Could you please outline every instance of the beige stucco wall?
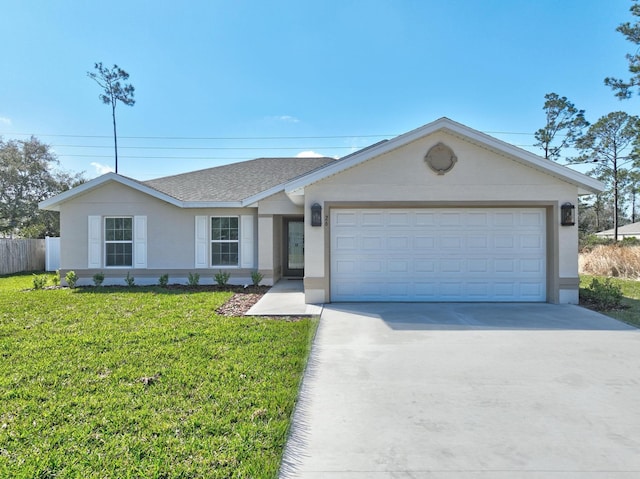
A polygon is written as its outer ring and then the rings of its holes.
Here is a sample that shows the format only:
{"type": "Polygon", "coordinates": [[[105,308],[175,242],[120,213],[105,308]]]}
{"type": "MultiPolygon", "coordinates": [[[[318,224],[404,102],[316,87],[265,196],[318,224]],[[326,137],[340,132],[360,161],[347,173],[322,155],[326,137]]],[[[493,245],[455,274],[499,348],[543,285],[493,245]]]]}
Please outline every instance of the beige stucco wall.
{"type": "MultiPolygon", "coordinates": [[[[551,289],[547,295],[551,302],[577,302],[577,287],[572,286],[578,276],[577,264],[578,252],[578,227],[559,227],[559,206],[565,202],[577,203],[577,187],[446,132],[437,132],[428,136],[311,185],[305,188],[305,211],[309,211],[312,204],[316,202],[323,206],[323,217],[328,218],[329,208],[343,205],[364,206],[402,206],[427,207],[459,205],[464,206],[482,205],[486,206],[537,205],[548,209],[547,227],[549,260],[547,270],[551,278],[551,289]],[[425,154],[439,141],[453,149],[458,160],[453,169],[444,175],[435,174],[424,162],[425,154]]],[[[311,227],[307,221],[305,228],[305,281],[306,301],[312,303],[329,301],[329,225],[325,224],[323,228],[311,227]]]]}
{"type": "Polygon", "coordinates": [[[280,192],[258,202],[258,215],[289,215],[293,216],[300,215],[304,213],[303,207],[296,205],[288,198],[284,192],[280,192]]]}
{"type": "MultiPolygon", "coordinates": [[[[210,268],[199,271],[195,269],[195,216],[204,216],[251,215],[255,217],[254,232],[258,229],[257,208],[207,209],[182,209],[123,185],[115,182],[110,182],[62,204],[60,208],[61,234],[61,270],[74,270],[82,276],[83,270],[87,270],[85,275],[93,272],[88,271],[88,219],[89,215],[110,216],[129,216],[142,215],[147,216],[147,266],[148,274],[156,282],[160,274],[169,273],[172,280],[185,277],[191,271],[201,273],[201,283],[213,282],[213,275],[219,268],[210,268]]],[[[250,283],[250,271],[258,266],[258,247],[256,239],[254,247],[254,264],[252,268],[237,269],[237,273],[232,272],[232,279],[243,284],[250,283]]],[[[102,269],[108,275],[126,275],[126,271],[104,268],[104,262],[102,269]]],[[[137,277],[146,276],[146,271],[136,271],[137,277]]]]}

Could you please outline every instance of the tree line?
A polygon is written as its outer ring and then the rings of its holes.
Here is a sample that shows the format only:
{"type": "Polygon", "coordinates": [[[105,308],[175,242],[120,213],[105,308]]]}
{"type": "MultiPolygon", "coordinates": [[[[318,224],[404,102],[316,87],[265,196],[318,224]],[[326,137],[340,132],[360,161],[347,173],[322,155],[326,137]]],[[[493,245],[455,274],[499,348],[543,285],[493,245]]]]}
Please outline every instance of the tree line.
{"type": "MultiPolygon", "coordinates": [[[[566,97],[550,92],[545,97],[543,108],[547,123],[535,133],[536,143],[546,159],[556,161],[563,159],[570,165],[590,165],[587,174],[605,183],[605,191],[585,200],[581,199],[579,207],[579,228],[582,235],[589,234],[608,229],[614,229],[614,238],[617,239],[619,226],[632,222],[640,221],[638,199],[640,191],[640,117],[621,111],[611,112],[601,117],[591,124],[585,119],[585,111],[577,109],[566,97]],[[566,150],[573,152],[572,157],[565,154],[566,150]]],[[[614,95],[621,100],[627,100],[640,93],[640,52],[626,54],[630,76],[628,80],[610,77],[604,79],[605,85],[610,87],[614,95]]],[[[624,35],[626,39],[636,45],[640,45],[640,21],[621,23],[616,30],[624,35]]],[[[629,12],[635,17],[640,17],[640,4],[635,0],[629,12]]]]}

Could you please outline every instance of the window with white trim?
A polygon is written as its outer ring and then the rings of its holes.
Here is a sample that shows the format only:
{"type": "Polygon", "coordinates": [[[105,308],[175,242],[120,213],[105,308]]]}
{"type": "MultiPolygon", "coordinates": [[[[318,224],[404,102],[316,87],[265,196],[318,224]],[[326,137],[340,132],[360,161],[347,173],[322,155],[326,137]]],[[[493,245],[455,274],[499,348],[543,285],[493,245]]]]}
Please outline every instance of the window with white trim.
{"type": "Polygon", "coordinates": [[[211,265],[215,267],[218,266],[225,267],[232,266],[237,267],[239,264],[239,217],[235,216],[229,217],[211,217],[211,265]]]}
{"type": "Polygon", "coordinates": [[[133,264],[133,217],[105,217],[105,267],[131,267],[133,264]]]}

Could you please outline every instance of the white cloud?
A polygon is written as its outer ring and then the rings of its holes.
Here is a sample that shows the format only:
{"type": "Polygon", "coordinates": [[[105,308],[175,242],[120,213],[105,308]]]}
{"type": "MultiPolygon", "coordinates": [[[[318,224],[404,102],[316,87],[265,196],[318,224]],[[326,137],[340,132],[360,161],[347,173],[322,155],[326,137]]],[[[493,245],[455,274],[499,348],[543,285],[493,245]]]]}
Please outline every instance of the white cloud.
{"type": "Polygon", "coordinates": [[[91,162],[90,165],[93,166],[98,174],[101,175],[111,172],[114,172],[114,169],[110,166],[105,165],[95,162],[91,162]]]}
{"type": "Polygon", "coordinates": [[[0,117],[0,124],[2,124],[8,126],[12,125],[12,122],[10,118],[4,117],[0,117]]]}
{"type": "Polygon", "coordinates": [[[298,158],[318,158],[325,157],[325,155],[312,151],[302,151],[295,156],[298,158]]]}
{"type": "Polygon", "coordinates": [[[300,119],[297,118],[293,116],[287,115],[281,115],[279,116],[274,116],[269,118],[272,120],[285,122],[292,123],[300,123],[300,119]]]}

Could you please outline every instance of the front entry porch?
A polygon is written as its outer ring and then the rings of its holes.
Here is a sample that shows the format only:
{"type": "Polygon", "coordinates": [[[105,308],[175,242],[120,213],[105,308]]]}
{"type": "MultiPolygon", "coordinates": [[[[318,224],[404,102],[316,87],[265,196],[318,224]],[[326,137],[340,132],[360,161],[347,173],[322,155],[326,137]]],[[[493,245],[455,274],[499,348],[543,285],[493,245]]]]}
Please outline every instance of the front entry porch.
{"type": "Polygon", "coordinates": [[[315,316],[321,314],[323,306],[321,305],[305,304],[305,299],[303,283],[302,279],[297,279],[283,278],[278,281],[258,302],[249,309],[245,315],[250,316],[315,316]]]}

